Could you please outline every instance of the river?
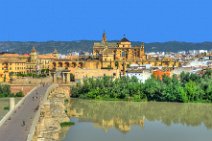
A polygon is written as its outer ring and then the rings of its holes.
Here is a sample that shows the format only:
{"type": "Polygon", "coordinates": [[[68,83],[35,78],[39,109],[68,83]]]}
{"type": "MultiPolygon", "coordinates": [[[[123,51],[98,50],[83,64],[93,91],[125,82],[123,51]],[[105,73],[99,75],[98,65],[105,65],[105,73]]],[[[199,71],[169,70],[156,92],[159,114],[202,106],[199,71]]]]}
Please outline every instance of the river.
{"type": "Polygon", "coordinates": [[[63,140],[66,141],[142,141],[182,141],[212,141],[212,104],[199,104],[195,103],[193,104],[171,103],[147,102],[142,103],[136,102],[105,101],[83,100],[75,99],[71,101],[71,107],[68,111],[69,116],[70,114],[71,121],[75,122],[75,125],[70,128],[63,140]]]}

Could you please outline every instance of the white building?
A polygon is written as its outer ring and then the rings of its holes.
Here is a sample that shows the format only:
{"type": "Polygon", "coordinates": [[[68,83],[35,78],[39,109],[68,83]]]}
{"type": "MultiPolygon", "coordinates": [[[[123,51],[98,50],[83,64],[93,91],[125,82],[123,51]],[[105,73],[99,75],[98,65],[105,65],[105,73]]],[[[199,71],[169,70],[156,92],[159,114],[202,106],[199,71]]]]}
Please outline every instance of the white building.
{"type": "Polygon", "coordinates": [[[199,53],[200,54],[209,52],[206,50],[200,50],[198,51],[199,53]]]}
{"type": "Polygon", "coordinates": [[[131,77],[136,77],[139,81],[143,83],[148,79],[151,77],[151,72],[146,70],[129,70],[126,72],[126,76],[131,77]]]}

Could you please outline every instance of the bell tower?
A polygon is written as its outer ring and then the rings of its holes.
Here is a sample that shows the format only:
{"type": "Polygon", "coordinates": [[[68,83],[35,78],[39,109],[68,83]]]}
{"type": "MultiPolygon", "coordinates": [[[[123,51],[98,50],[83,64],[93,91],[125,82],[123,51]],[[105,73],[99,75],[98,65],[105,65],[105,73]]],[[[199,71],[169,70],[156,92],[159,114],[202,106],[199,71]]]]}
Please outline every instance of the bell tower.
{"type": "Polygon", "coordinates": [[[30,54],[30,61],[34,63],[37,61],[37,52],[35,48],[36,47],[33,47],[30,54]]]}
{"type": "Polygon", "coordinates": [[[142,42],[140,50],[140,58],[145,59],[145,53],[144,46],[144,42],[142,42]]]}
{"type": "Polygon", "coordinates": [[[59,54],[57,50],[58,49],[54,49],[53,55],[55,58],[59,58],[59,54]]]}
{"type": "Polygon", "coordinates": [[[104,31],[102,38],[102,43],[105,44],[106,44],[107,40],[106,33],[104,31]]]}

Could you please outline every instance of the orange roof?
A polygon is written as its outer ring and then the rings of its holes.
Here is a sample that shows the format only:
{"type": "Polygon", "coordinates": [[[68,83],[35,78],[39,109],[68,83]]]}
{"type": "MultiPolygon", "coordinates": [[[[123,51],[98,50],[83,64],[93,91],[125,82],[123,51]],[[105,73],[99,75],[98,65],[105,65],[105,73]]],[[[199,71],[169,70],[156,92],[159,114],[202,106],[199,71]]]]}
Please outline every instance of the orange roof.
{"type": "Polygon", "coordinates": [[[165,75],[169,77],[170,77],[170,71],[168,71],[158,70],[160,69],[153,71],[153,76],[154,76],[159,79],[162,80],[163,75],[165,75]]]}
{"type": "Polygon", "coordinates": [[[4,54],[1,56],[6,57],[19,57],[21,55],[17,54],[13,54],[7,53],[9,54],[4,54]]]}
{"type": "Polygon", "coordinates": [[[13,63],[11,62],[16,63],[16,62],[19,63],[25,63],[26,62],[23,58],[23,60],[19,58],[9,58],[11,59],[5,58],[0,58],[0,62],[2,63],[6,62],[4,63],[13,63]]]}
{"type": "Polygon", "coordinates": [[[38,58],[43,59],[55,59],[55,56],[52,54],[44,54],[42,55],[38,55],[38,58]]]}
{"type": "Polygon", "coordinates": [[[29,54],[23,54],[23,56],[29,57],[29,54]]]}

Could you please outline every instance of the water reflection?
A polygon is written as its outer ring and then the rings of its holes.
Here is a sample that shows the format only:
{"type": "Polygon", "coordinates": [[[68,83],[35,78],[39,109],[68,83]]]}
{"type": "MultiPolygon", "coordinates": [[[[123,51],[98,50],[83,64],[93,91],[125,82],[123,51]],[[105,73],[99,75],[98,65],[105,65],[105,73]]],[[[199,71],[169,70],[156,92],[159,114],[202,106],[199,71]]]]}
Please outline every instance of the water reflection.
{"type": "Polygon", "coordinates": [[[68,112],[71,117],[77,117],[80,122],[93,122],[95,125],[95,127],[103,128],[106,132],[110,128],[114,127],[125,134],[131,130],[133,125],[139,125],[142,129],[145,125],[145,121],[151,121],[149,122],[157,121],[167,126],[171,126],[173,124],[178,124],[195,127],[202,124],[208,129],[212,129],[212,104],[191,104],[169,103],[164,103],[152,102],[148,103],[126,102],[113,102],[103,101],[83,100],[75,99],[71,101],[71,107],[68,112]]]}

